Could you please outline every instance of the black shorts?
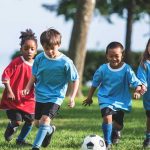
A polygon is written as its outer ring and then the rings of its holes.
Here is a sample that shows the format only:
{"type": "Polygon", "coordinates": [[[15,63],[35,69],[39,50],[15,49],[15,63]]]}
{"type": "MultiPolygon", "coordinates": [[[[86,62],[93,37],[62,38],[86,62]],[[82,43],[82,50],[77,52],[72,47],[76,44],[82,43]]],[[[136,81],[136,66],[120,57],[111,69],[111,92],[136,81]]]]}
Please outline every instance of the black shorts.
{"type": "Polygon", "coordinates": [[[29,122],[29,123],[34,121],[34,114],[29,114],[20,110],[7,110],[6,112],[8,119],[10,119],[12,121],[24,121],[29,122]]]}
{"type": "Polygon", "coordinates": [[[35,111],[35,118],[36,120],[40,120],[43,114],[44,115],[49,116],[50,119],[53,119],[57,114],[60,107],[60,106],[54,103],[48,102],[49,103],[44,103],[36,102],[35,111]]]}
{"type": "Polygon", "coordinates": [[[124,116],[124,112],[121,110],[115,111],[110,108],[106,107],[107,108],[103,108],[101,111],[102,117],[104,117],[108,115],[112,115],[112,120],[116,122],[120,125],[123,126],[124,116]]]}
{"type": "Polygon", "coordinates": [[[150,110],[146,110],[146,115],[149,119],[150,117],[150,110]]]}

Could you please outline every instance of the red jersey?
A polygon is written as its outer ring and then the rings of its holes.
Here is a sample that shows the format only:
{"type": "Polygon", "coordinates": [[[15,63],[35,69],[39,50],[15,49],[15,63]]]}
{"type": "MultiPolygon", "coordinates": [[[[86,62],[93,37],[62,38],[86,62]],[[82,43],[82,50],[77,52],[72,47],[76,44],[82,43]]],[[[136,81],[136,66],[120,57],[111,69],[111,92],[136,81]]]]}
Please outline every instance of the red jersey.
{"type": "Polygon", "coordinates": [[[9,82],[13,92],[15,96],[15,100],[9,100],[7,97],[6,89],[5,88],[2,97],[2,99],[0,103],[0,109],[15,109],[20,110],[26,112],[30,114],[34,114],[35,108],[35,101],[34,92],[34,88],[31,89],[29,94],[25,96],[22,95],[22,90],[25,89],[26,86],[31,76],[32,72],[32,64],[24,60],[23,56],[15,58],[15,59],[7,66],[2,75],[2,82],[9,82]]]}

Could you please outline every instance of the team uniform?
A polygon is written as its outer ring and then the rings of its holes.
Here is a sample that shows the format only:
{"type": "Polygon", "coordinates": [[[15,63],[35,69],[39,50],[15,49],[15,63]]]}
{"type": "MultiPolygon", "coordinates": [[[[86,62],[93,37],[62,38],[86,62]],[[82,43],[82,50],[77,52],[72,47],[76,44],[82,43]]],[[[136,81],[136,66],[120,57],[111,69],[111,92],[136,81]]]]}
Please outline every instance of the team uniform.
{"type": "MultiPolygon", "coordinates": [[[[36,56],[33,66],[32,71],[33,76],[35,76],[36,80],[35,88],[36,102],[35,115],[35,119],[40,120],[43,114],[44,115],[49,116],[51,120],[52,119],[53,119],[60,107],[65,97],[67,89],[68,83],[69,82],[77,80],[79,77],[76,69],[71,59],[70,59],[66,56],[63,54],[56,58],[51,58],[47,56],[45,52],[43,52],[36,56]]],[[[39,131],[35,140],[33,146],[39,148],[41,144],[46,148],[47,144],[44,146],[41,139],[47,134],[52,133],[52,126],[42,125],[40,125],[39,131]]]]}
{"type": "MultiPolygon", "coordinates": [[[[137,76],[141,81],[147,88],[147,92],[143,95],[143,103],[145,110],[149,110],[150,111],[150,85],[149,87],[150,83],[150,61],[148,60],[144,63],[145,65],[145,69],[141,66],[138,67],[137,76]]],[[[148,115],[150,118],[150,112],[149,115],[148,115]]]]}
{"type": "Polygon", "coordinates": [[[25,141],[26,138],[32,128],[32,122],[34,121],[35,103],[34,91],[33,86],[29,94],[25,96],[22,95],[22,91],[25,87],[31,76],[32,70],[31,68],[33,64],[28,62],[21,56],[16,58],[7,66],[2,75],[2,82],[5,83],[9,83],[12,90],[15,96],[15,100],[11,100],[7,98],[7,92],[5,88],[4,90],[0,104],[0,109],[6,110],[6,113],[9,120],[10,118],[10,122],[9,122],[5,132],[4,135],[6,141],[8,141],[12,140],[12,137],[15,132],[16,132],[19,125],[18,121],[24,121],[24,124],[18,137],[16,141],[16,144],[21,145],[27,144],[25,141]]]}
{"type": "Polygon", "coordinates": [[[21,56],[14,59],[7,67],[4,71],[2,75],[2,82],[4,83],[9,82],[15,96],[15,100],[9,100],[7,97],[7,93],[6,89],[4,90],[1,101],[0,106],[1,109],[10,110],[19,110],[29,114],[34,114],[35,108],[35,102],[34,93],[34,89],[32,88],[29,94],[25,96],[23,96],[21,91],[24,89],[31,76],[31,72],[32,64],[24,60],[25,59],[21,56]]]}
{"type": "Polygon", "coordinates": [[[107,115],[112,115],[112,120],[116,122],[116,123],[120,125],[121,129],[119,130],[114,127],[112,123],[104,123],[103,121],[102,128],[104,135],[104,137],[106,144],[110,146],[112,143],[118,143],[119,138],[121,137],[120,132],[120,131],[123,127],[124,111],[130,111],[131,109],[131,102],[132,104],[129,88],[130,87],[136,88],[137,86],[141,85],[141,83],[135,75],[135,74],[129,65],[125,63],[121,67],[117,69],[113,69],[111,68],[109,63],[105,64],[104,64],[98,68],[93,77],[92,86],[97,88],[98,86],[98,100],[101,111],[102,117],[109,116],[107,115]]]}

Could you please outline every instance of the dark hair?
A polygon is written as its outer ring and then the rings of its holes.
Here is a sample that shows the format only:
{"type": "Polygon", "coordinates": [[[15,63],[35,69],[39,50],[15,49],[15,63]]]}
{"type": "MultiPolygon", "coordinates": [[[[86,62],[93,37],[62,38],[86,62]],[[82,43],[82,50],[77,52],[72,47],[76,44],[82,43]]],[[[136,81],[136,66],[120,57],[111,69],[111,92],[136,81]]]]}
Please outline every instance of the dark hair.
{"type": "Polygon", "coordinates": [[[40,41],[42,46],[45,46],[49,48],[54,49],[55,44],[56,45],[60,45],[61,43],[61,35],[57,30],[50,28],[49,29],[43,32],[40,37],[40,41]]]}
{"type": "Polygon", "coordinates": [[[123,56],[125,52],[124,49],[123,45],[121,43],[114,41],[110,43],[109,43],[107,47],[106,48],[106,56],[108,53],[109,49],[110,49],[119,48],[117,47],[121,48],[123,56]]]}
{"type": "Polygon", "coordinates": [[[35,41],[35,42],[37,46],[37,36],[36,38],[35,33],[32,33],[34,32],[30,29],[26,29],[26,31],[21,31],[21,36],[18,38],[21,39],[20,46],[21,44],[21,48],[22,46],[25,42],[27,40],[31,40],[35,41]]]}
{"type": "Polygon", "coordinates": [[[150,55],[148,51],[148,47],[150,46],[150,39],[149,39],[146,45],[146,47],[141,60],[140,65],[143,66],[144,69],[146,69],[146,65],[145,67],[144,63],[148,58],[150,58],[150,55]]]}

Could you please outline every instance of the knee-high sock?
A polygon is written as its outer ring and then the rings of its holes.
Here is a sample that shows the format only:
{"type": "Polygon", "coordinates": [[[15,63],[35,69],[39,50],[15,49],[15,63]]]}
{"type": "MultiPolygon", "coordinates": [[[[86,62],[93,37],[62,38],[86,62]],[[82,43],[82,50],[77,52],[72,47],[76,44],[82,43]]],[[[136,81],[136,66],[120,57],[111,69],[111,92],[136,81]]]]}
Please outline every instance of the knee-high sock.
{"type": "Polygon", "coordinates": [[[47,133],[51,133],[52,131],[52,127],[50,125],[46,125],[42,124],[43,125],[40,125],[38,132],[34,141],[33,146],[34,147],[40,148],[45,137],[47,133]]]}
{"type": "Polygon", "coordinates": [[[20,141],[24,141],[27,136],[32,129],[32,125],[28,123],[25,122],[18,137],[17,140],[20,141]]]}
{"type": "Polygon", "coordinates": [[[108,124],[104,123],[102,125],[103,135],[104,133],[104,138],[107,143],[107,144],[111,144],[112,143],[111,139],[112,129],[112,123],[108,124]]]}

